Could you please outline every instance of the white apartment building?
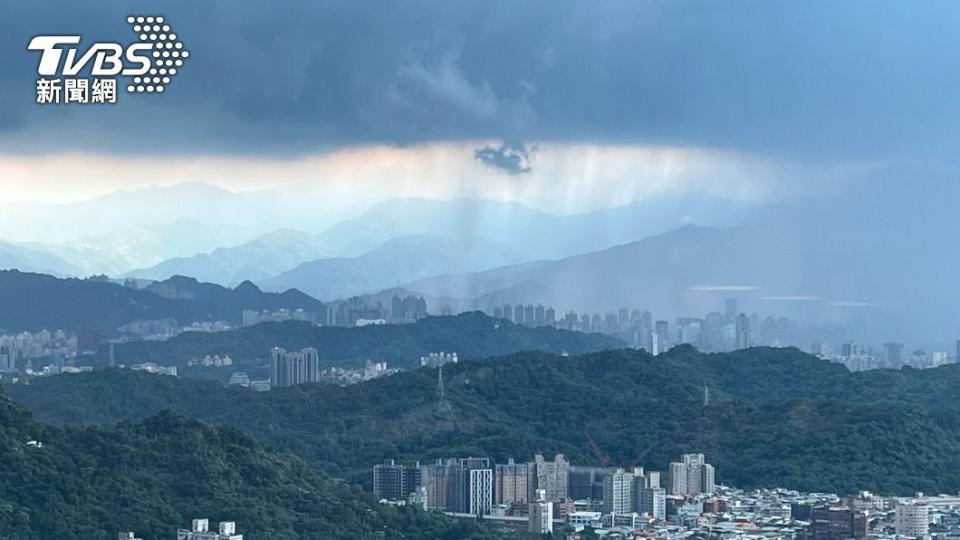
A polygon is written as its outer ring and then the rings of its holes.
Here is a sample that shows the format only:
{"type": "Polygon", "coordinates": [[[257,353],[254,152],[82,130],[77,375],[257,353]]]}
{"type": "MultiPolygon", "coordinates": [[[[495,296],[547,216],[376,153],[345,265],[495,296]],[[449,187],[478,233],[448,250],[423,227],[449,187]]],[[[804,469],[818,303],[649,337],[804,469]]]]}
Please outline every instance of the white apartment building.
{"type": "Polygon", "coordinates": [[[897,535],[916,538],[923,538],[929,534],[930,515],[929,514],[929,506],[924,503],[915,501],[913,502],[899,503],[896,508],[895,513],[895,529],[897,535]]]}

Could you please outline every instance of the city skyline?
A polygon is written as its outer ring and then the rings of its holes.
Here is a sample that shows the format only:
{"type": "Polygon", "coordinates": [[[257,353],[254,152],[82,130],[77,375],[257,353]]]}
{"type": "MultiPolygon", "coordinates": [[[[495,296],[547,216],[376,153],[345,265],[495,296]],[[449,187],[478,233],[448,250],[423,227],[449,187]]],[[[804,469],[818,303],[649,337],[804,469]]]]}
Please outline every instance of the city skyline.
{"type": "Polygon", "coordinates": [[[355,540],[960,540],[960,250],[956,249],[960,195],[960,3],[948,0],[811,0],[795,3],[754,0],[415,0],[222,0],[68,1],[0,2],[0,531],[2,539],[355,540]]]}

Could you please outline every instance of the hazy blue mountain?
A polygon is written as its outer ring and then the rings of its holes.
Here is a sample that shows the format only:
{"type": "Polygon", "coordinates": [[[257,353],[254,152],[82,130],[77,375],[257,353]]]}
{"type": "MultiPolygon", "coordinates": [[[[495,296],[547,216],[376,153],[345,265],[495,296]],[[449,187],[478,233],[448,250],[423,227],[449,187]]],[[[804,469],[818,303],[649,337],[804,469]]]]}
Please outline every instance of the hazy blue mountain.
{"type": "Polygon", "coordinates": [[[594,250],[664,232],[687,222],[721,225],[738,223],[756,210],[755,205],[702,195],[664,195],[628,205],[573,215],[550,214],[515,203],[464,199],[448,201],[417,199],[397,199],[377,204],[360,216],[339,223],[315,237],[287,231],[267,235],[245,244],[163,262],[152,267],[134,271],[128,275],[161,279],[178,274],[229,285],[247,279],[259,281],[273,290],[296,286],[324,298],[363,293],[422,276],[484,269],[547,257],[560,257],[594,250]],[[417,250],[434,260],[417,260],[417,250]],[[394,265],[392,276],[384,264],[394,265]],[[400,240],[412,236],[422,240],[400,240]]]}
{"type": "Polygon", "coordinates": [[[196,321],[222,320],[239,323],[243,309],[261,309],[276,310],[282,308],[316,311],[322,306],[320,302],[298,291],[292,290],[279,294],[262,292],[249,281],[231,289],[178,276],[162,282],[154,283],[145,289],[135,289],[100,280],[60,279],[48,275],[15,271],[0,271],[0,305],[8,307],[0,311],[0,329],[8,331],[34,331],[44,329],[75,329],[86,326],[99,326],[114,328],[132,320],[151,320],[172,318],[184,324],[196,321]]]}
{"type": "Polygon", "coordinates": [[[107,273],[113,275],[153,265],[169,258],[210,251],[218,247],[238,244],[265,232],[281,227],[283,212],[265,211],[263,197],[234,192],[200,182],[189,182],[164,187],[156,186],[120,191],[71,204],[21,203],[0,205],[0,229],[3,233],[3,240],[34,244],[41,249],[55,253],[72,263],[83,274],[107,273]]]}
{"type": "Polygon", "coordinates": [[[470,299],[480,308],[505,303],[539,303],[580,310],[607,310],[622,306],[641,306],[660,312],[672,312],[688,305],[687,289],[693,286],[742,284],[749,274],[747,270],[757,262],[746,258],[749,250],[730,251],[737,248],[739,230],[687,226],[668,233],[602,250],[555,260],[546,260],[503,267],[480,272],[433,277],[407,283],[405,288],[434,296],[470,299]]]}
{"type": "Polygon", "coordinates": [[[627,205],[570,215],[551,214],[514,203],[466,199],[447,201],[416,199],[397,199],[376,205],[358,218],[345,221],[319,235],[324,244],[343,255],[357,255],[373,249],[389,239],[407,235],[438,234],[465,242],[480,239],[496,242],[525,254],[528,259],[560,257],[590,251],[668,231],[686,223],[695,223],[715,226],[737,224],[757,208],[752,204],[700,194],[665,194],[627,205]]]}
{"type": "Polygon", "coordinates": [[[812,321],[841,323],[859,335],[876,339],[896,340],[908,335],[945,343],[955,338],[953,288],[960,270],[957,254],[933,248],[913,248],[917,238],[911,228],[897,221],[887,226],[852,220],[844,225],[824,214],[807,208],[803,213],[781,212],[744,226],[723,228],[689,226],[645,239],[566,258],[508,266],[480,272],[427,278],[404,284],[407,289],[433,296],[465,299],[457,308],[487,309],[501,303],[543,303],[563,309],[606,311],[622,306],[648,308],[662,318],[719,310],[725,297],[738,297],[742,311],[789,315],[812,321]]]}
{"type": "Polygon", "coordinates": [[[133,277],[162,280],[174,275],[192,276],[202,281],[231,285],[247,280],[261,280],[281,273],[305,261],[320,257],[329,256],[329,252],[315,236],[292,230],[283,229],[267,234],[240,245],[227,248],[218,248],[208,253],[202,253],[187,257],[179,257],[167,260],[151,267],[132,271],[124,275],[133,277]]]}
{"type": "Polygon", "coordinates": [[[476,239],[468,243],[427,235],[393,238],[375,249],[356,257],[340,257],[320,259],[304,263],[274,277],[259,281],[264,290],[280,291],[292,288],[297,288],[317,298],[328,300],[373,292],[410,280],[457,271],[478,270],[523,260],[522,255],[495,243],[476,239]]]}
{"type": "Polygon", "coordinates": [[[52,253],[33,247],[21,245],[15,243],[0,241],[0,269],[20,269],[24,271],[45,272],[65,276],[74,274],[78,269],[62,258],[52,253]]]}
{"type": "Polygon", "coordinates": [[[31,243],[31,245],[54,253],[70,262],[76,269],[79,276],[102,274],[118,276],[136,267],[157,263],[183,254],[209,250],[225,242],[229,242],[232,235],[225,227],[209,225],[193,219],[180,219],[174,222],[143,226],[133,226],[97,235],[80,237],[65,243],[31,243]]]}

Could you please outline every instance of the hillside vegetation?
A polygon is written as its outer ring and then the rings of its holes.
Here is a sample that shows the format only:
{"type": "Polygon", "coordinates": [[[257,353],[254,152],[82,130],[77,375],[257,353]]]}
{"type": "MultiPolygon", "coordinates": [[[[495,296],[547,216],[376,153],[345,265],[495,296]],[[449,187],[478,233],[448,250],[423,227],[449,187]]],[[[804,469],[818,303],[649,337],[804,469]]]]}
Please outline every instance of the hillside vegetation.
{"type": "Polygon", "coordinates": [[[760,348],[725,354],[704,355],[687,346],[656,357],[641,351],[619,350],[569,357],[540,353],[524,353],[445,366],[444,377],[452,413],[437,413],[436,369],[421,369],[353,386],[308,385],[257,393],[245,389],[116,370],[50,378],[11,388],[12,393],[43,419],[67,423],[105,423],[148,416],[165,409],[245,429],[262,441],[292,452],[338,476],[369,484],[369,466],[385,458],[425,459],[459,455],[485,455],[500,460],[529,458],[532,453],[563,452],[578,464],[594,464],[607,457],[610,464],[629,466],[635,463],[662,470],[682,452],[704,452],[717,467],[718,480],[741,487],[768,486],[847,493],[866,488],[880,493],[951,492],[960,491],[960,365],[927,370],[875,371],[851,374],[845,368],[790,349],[760,348]],[[711,404],[703,406],[703,386],[710,386],[711,404]],[[591,450],[591,437],[601,450],[601,457],[591,450]]]}
{"type": "MultiPolygon", "coordinates": [[[[398,325],[372,325],[358,328],[320,327],[303,322],[264,323],[231,331],[213,333],[187,332],[166,341],[132,342],[115,347],[115,356],[118,362],[151,361],[167,365],[184,365],[189,359],[210,355],[228,355],[241,364],[265,362],[271,348],[277,346],[295,350],[307,347],[317,347],[322,365],[363,366],[365,359],[386,360],[393,367],[411,368],[418,367],[420,357],[432,352],[458,352],[461,357],[483,357],[508,354],[520,351],[540,351],[576,354],[622,347],[624,342],[610,336],[569,331],[547,327],[531,328],[492,318],[478,311],[454,316],[429,317],[412,324],[398,325]]],[[[106,350],[101,352],[101,362],[106,360],[106,350]]]]}
{"type": "Polygon", "coordinates": [[[410,508],[398,509],[379,505],[355,487],[342,486],[294,456],[266,451],[248,435],[235,428],[215,428],[167,411],[138,423],[125,423],[113,428],[85,427],[52,427],[36,422],[16,404],[0,394],[0,537],[15,540],[114,540],[118,531],[133,530],[146,540],[173,538],[177,527],[184,527],[195,517],[237,521],[246,538],[296,539],[317,538],[340,539],[373,538],[396,539],[442,538],[494,539],[495,535],[474,522],[454,520],[410,508]]]}

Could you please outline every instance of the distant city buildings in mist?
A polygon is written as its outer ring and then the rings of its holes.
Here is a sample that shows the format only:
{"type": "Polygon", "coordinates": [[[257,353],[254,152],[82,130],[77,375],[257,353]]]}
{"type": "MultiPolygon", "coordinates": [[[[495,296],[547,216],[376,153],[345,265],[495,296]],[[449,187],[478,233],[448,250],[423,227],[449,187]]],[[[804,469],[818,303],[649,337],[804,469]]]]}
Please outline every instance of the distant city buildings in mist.
{"type": "MultiPolygon", "coordinates": [[[[681,316],[671,320],[659,319],[649,310],[623,307],[605,313],[568,311],[560,315],[556,308],[539,304],[500,304],[485,310],[490,317],[526,327],[549,327],[580,332],[600,333],[616,337],[632,348],[641,349],[657,355],[679,345],[690,345],[704,352],[728,352],[757,346],[794,347],[821,358],[843,364],[851,371],[901,367],[932,368],[957,362],[960,357],[960,339],[948,350],[927,350],[891,340],[880,345],[865,344],[842,338],[843,329],[832,329],[828,332],[805,326],[787,317],[761,316],[739,311],[737,298],[726,298],[718,310],[699,316],[681,316]]],[[[21,374],[32,376],[89,370],[88,358],[107,349],[109,366],[115,365],[113,349],[116,344],[141,340],[162,341],[186,332],[221,332],[259,324],[295,321],[313,325],[349,328],[385,324],[410,324],[429,316],[426,299],[412,294],[390,296],[389,309],[381,301],[367,297],[355,297],[323,305],[320,312],[297,309],[260,310],[244,309],[238,318],[239,326],[223,321],[196,321],[181,325],[173,319],[130,321],[114,329],[98,326],[89,326],[74,330],[58,329],[0,335],[0,372],[9,378],[21,374]]],[[[276,350],[269,355],[270,375],[263,379],[253,379],[226,354],[209,354],[191,359],[183,368],[230,370],[226,376],[234,383],[259,389],[311,382],[328,382],[347,384],[397,372],[378,359],[369,359],[366,367],[355,369],[331,367],[321,371],[314,348],[282,353],[279,361],[276,350]]],[[[152,362],[142,362],[127,367],[172,375],[179,375],[177,366],[162,366],[152,362]]],[[[421,364],[435,367],[456,358],[456,352],[430,354],[421,359],[421,364]]],[[[450,308],[441,308],[441,315],[452,315],[450,308]]]]}

